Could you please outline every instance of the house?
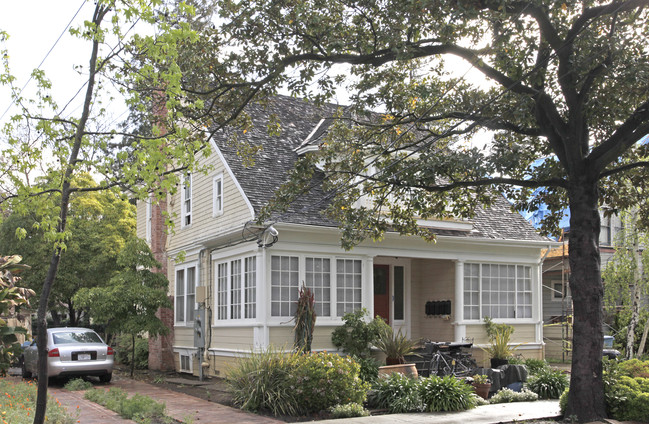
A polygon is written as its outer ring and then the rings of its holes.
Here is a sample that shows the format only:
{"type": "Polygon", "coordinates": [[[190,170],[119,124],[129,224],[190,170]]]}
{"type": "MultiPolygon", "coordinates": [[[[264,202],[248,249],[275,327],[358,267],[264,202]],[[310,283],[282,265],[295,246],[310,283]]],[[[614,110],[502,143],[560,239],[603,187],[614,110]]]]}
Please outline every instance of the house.
{"type": "MultiPolygon", "coordinates": [[[[568,244],[569,230],[564,235],[560,240],[561,245],[550,250],[546,253],[542,268],[543,276],[543,319],[545,324],[544,333],[544,340],[546,344],[546,358],[550,359],[567,360],[571,357],[571,343],[572,337],[571,318],[573,311],[572,299],[569,287],[570,268],[568,260],[568,244]]],[[[615,253],[614,242],[625,226],[617,214],[605,215],[602,209],[600,213],[601,227],[599,239],[599,247],[602,271],[615,253]]],[[[608,334],[608,328],[604,331],[608,334]]]]}
{"type": "Polygon", "coordinates": [[[174,214],[175,230],[167,236],[160,234],[161,223],[155,208],[145,202],[138,204],[138,235],[149,239],[166,267],[174,309],[162,313],[173,329],[173,336],[151,350],[156,357],[154,367],[164,367],[165,358],[173,358],[175,370],[196,374],[223,375],[236,358],[270,345],[289,348],[293,345],[292,318],[300,284],[304,284],[315,293],[317,314],[313,350],[336,350],[331,341],[331,331],[342,323],[342,315],[363,306],[412,338],[439,341],[473,340],[477,347],[487,343],[482,316],[515,325],[514,341],[523,355],[540,359],[543,355],[541,267],[542,250],[554,246],[517,213],[513,213],[504,197],[488,210],[476,205],[476,216],[470,220],[429,220],[421,223],[437,233],[436,243],[390,233],[380,242],[366,241],[347,252],[340,247],[340,233],[335,223],[322,215],[327,196],[317,187],[300,198],[287,212],[279,215],[272,226],[254,224],[260,210],[271,198],[303,150],[326,133],[327,117],[335,113],[335,105],[317,107],[298,99],[278,96],[265,108],[253,105],[249,110],[255,127],[239,136],[262,146],[249,167],[223,136],[212,141],[213,154],[203,163],[210,166],[209,174],[198,173],[184,176],[182,189],[160,207],[174,214]],[[199,358],[194,329],[199,305],[205,309],[205,353],[199,358]],[[269,136],[266,123],[272,114],[278,117],[283,128],[279,136],[269,136]]]}

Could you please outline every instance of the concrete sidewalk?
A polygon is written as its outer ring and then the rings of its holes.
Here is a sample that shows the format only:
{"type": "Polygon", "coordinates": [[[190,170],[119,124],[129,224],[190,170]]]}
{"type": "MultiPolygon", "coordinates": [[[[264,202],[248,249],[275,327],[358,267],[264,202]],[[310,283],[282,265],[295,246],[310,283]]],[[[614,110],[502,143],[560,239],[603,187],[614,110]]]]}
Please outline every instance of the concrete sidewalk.
{"type": "Polygon", "coordinates": [[[488,424],[558,417],[560,414],[558,400],[542,400],[544,401],[507,403],[481,406],[467,411],[456,412],[415,413],[382,415],[334,420],[314,421],[309,424],[320,423],[333,424],[338,422],[370,424],[382,424],[395,423],[418,424],[430,423],[441,424],[488,424]]]}

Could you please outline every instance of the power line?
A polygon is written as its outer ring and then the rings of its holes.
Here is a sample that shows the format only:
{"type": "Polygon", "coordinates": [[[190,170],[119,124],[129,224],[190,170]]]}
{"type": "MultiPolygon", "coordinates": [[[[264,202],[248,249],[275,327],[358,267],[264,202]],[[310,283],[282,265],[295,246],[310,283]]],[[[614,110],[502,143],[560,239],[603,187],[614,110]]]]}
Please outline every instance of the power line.
{"type": "MultiPolygon", "coordinates": [[[[76,12],[59,36],[40,63],[36,69],[40,69],[49,56],[63,36],[68,30],[73,22],[74,21],[86,2],[85,0],[82,0],[81,4],[76,12]]],[[[27,81],[21,89],[18,94],[18,98],[19,97],[33,78],[33,72],[27,81]]],[[[0,122],[11,108],[14,105],[12,101],[4,112],[0,117],[0,122]]]]}

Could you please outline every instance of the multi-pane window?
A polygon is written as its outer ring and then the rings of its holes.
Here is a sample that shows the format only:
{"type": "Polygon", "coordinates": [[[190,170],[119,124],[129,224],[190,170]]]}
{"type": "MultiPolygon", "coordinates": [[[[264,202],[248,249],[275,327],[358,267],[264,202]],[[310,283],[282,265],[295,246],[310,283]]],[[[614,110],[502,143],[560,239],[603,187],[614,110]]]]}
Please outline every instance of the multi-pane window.
{"type": "Polygon", "coordinates": [[[216,307],[217,313],[217,320],[223,320],[228,319],[227,310],[228,288],[228,262],[224,263],[217,264],[217,275],[216,280],[217,288],[216,293],[217,291],[217,303],[216,307]]]}
{"type": "Polygon", "coordinates": [[[230,283],[230,311],[231,309],[230,318],[233,319],[241,319],[242,293],[242,287],[241,260],[234,260],[230,262],[231,268],[230,283]]]}
{"type": "Polygon", "coordinates": [[[298,298],[299,280],[299,258],[292,256],[271,256],[271,316],[293,316],[297,307],[296,303],[298,298]]]}
{"type": "Polygon", "coordinates": [[[191,225],[192,221],[192,177],[191,173],[187,173],[187,174],[183,176],[181,195],[181,226],[187,226],[191,225]]]}
{"type": "Polygon", "coordinates": [[[247,319],[256,318],[256,257],[246,257],[241,259],[235,259],[217,264],[216,269],[216,320],[222,320],[247,319]]]}
{"type": "Polygon", "coordinates": [[[223,212],[223,174],[218,174],[220,175],[215,176],[213,180],[213,216],[220,216],[223,212]]]}
{"type": "Polygon", "coordinates": [[[305,286],[311,290],[316,301],[315,306],[316,316],[330,316],[331,280],[330,259],[326,258],[305,258],[305,286]]]}
{"type": "Polygon", "coordinates": [[[360,309],[361,305],[362,277],[362,265],[360,260],[348,259],[338,259],[336,262],[337,300],[337,316],[342,317],[345,313],[352,312],[355,310],[360,309]]]}
{"type": "Polygon", "coordinates": [[[244,318],[256,318],[256,257],[249,257],[244,259],[244,318]]]}
{"type": "Polygon", "coordinates": [[[196,306],[195,302],[196,274],[196,266],[194,265],[177,268],[175,278],[175,320],[177,324],[193,322],[194,318],[194,311],[196,306]]]}
{"type": "Polygon", "coordinates": [[[478,264],[466,263],[464,267],[464,317],[468,320],[475,320],[487,316],[493,318],[509,319],[518,318],[532,318],[532,310],[531,266],[519,265],[487,264],[478,264]]]}
{"type": "Polygon", "coordinates": [[[271,315],[275,317],[289,317],[294,315],[300,287],[302,284],[314,293],[315,306],[317,315],[321,317],[342,317],[346,312],[350,312],[361,308],[362,278],[362,261],[357,259],[338,259],[323,257],[271,256],[271,315]]]}

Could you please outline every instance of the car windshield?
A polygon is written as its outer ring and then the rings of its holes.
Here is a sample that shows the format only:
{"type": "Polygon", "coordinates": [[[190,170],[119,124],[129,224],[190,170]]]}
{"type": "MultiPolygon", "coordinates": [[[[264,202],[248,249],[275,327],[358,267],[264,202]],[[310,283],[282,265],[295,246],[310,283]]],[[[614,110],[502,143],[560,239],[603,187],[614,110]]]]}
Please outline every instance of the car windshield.
{"type": "Polygon", "coordinates": [[[78,332],[74,332],[58,332],[53,334],[53,338],[54,344],[64,344],[87,343],[103,343],[99,337],[96,333],[91,331],[78,332]]]}

